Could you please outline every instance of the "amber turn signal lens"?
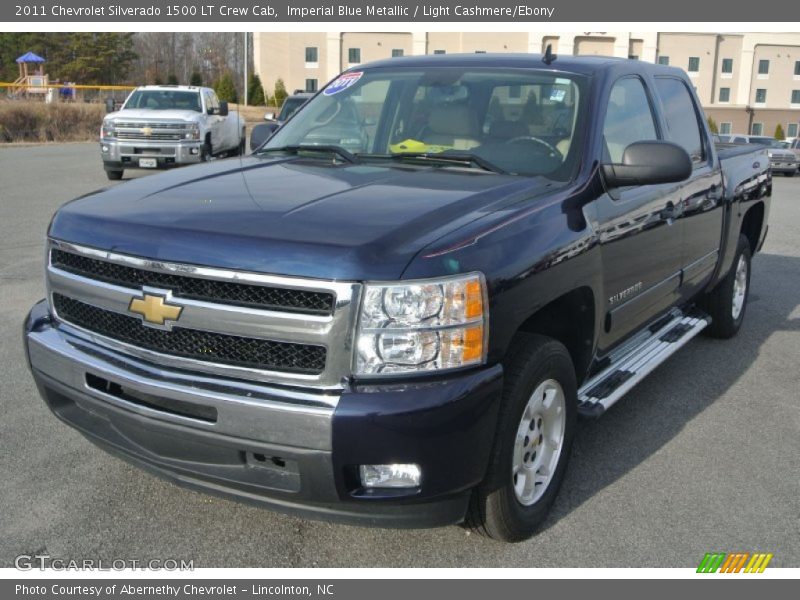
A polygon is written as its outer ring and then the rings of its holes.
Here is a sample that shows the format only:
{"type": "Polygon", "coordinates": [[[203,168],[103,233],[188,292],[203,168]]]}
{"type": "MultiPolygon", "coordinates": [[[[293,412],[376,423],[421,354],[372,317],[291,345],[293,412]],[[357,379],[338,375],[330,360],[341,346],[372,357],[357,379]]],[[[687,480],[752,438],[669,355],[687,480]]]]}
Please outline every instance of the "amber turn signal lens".
{"type": "Polygon", "coordinates": [[[465,286],[465,315],[467,319],[477,318],[483,315],[483,298],[481,285],[479,280],[469,280],[465,286]]]}

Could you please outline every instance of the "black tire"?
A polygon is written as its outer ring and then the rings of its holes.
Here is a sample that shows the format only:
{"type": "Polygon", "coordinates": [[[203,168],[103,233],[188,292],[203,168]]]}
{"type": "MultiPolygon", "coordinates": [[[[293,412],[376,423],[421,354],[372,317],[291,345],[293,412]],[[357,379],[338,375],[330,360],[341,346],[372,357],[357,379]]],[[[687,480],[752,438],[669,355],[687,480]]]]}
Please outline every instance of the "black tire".
{"type": "Polygon", "coordinates": [[[200,148],[200,161],[205,162],[209,160],[212,156],[212,152],[210,144],[207,140],[200,148]]]}
{"type": "Polygon", "coordinates": [[[494,446],[485,480],[474,492],[465,524],[481,534],[497,540],[512,542],[524,541],[534,535],[550,509],[562,482],[571,450],[576,425],[577,407],[577,389],[574,369],[569,353],[561,343],[541,335],[526,334],[518,336],[506,364],[504,389],[494,446]],[[512,470],[515,441],[528,402],[539,385],[549,380],[559,382],[564,395],[564,430],[560,452],[553,474],[541,496],[527,507],[519,500],[515,491],[512,470]]]}
{"type": "Polygon", "coordinates": [[[706,335],[716,338],[727,339],[736,335],[742,324],[746,311],[750,287],[751,259],[751,250],[748,238],[740,234],[738,241],[737,250],[730,271],[718,285],[701,300],[700,305],[712,317],[712,323],[703,331],[706,335]],[[745,285],[743,303],[736,316],[734,309],[734,290],[737,280],[737,270],[741,259],[744,263],[746,270],[744,281],[745,285]]]}
{"type": "Polygon", "coordinates": [[[124,171],[122,170],[112,170],[106,169],[105,172],[108,179],[113,181],[117,181],[122,179],[124,171]]]}

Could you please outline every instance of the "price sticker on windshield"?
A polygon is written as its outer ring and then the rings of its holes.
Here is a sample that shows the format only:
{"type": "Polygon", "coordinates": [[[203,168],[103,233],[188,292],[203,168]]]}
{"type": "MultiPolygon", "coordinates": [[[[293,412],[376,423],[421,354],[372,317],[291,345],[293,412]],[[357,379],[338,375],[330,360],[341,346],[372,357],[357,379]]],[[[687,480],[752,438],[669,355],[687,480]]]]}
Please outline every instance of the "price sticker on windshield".
{"type": "Polygon", "coordinates": [[[322,95],[330,96],[341,92],[349,88],[359,81],[363,74],[363,72],[350,72],[342,75],[331,84],[325,88],[322,95]]]}

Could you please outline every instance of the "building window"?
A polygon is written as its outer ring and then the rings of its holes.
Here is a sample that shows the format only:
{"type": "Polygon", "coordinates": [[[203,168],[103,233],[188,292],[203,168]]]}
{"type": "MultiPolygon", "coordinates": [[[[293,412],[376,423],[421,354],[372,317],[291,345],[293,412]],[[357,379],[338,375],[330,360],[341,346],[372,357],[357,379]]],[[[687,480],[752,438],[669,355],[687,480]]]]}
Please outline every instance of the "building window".
{"type": "Polygon", "coordinates": [[[443,49],[437,49],[435,50],[434,50],[433,54],[440,55],[446,54],[446,51],[443,49]]]}
{"type": "Polygon", "coordinates": [[[731,74],[733,71],[733,58],[723,58],[722,60],[721,73],[727,74],[731,74]]]}
{"type": "Polygon", "coordinates": [[[721,122],[719,126],[719,133],[722,135],[727,135],[731,133],[732,126],[732,122],[721,122]]]}
{"type": "Polygon", "coordinates": [[[305,47],[305,63],[318,63],[318,47],[305,47]]]}
{"type": "Polygon", "coordinates": [[[759,60],[758,69],[758,74],[761,75],[768,75],[769,71],[769,65],[770,61],[762,59],[763,60],[759,60]]]}
{"type": "Polygon", "coordinates": [[[719,90],[719,102],[724,102],[726,103],[730,101],[730,88],[726,87],[721,87],[719,90]]]}
{"type": "Polygon", "coordinates": [[[392,49],[391,54],[392,57],[400,57],[404,56],[404,50],[402,49],[392,49]]]}
{"type": "Polygon", "coordinates": [[[800,76],[800,61],[795,61],[794,68],[794,75],[799,76],[800,76]]]}
{"type": "Polygon", "coordinates": [[[361,62],[361,52],[360,48],[348,48],[348,62],[351,64],[356,64],[361,62]]]}
{"type": "Polygon", "coordinates": [[[755,103],[762,104],[766,103],[767,94],[767,90],[764,88],[757,88],[755,96],[755,103]]]}
{"type": "Polygon", "coordinates": [[[798,133],[798,123],[794,122],[796,123],[788,123],[787,126],[787,137],[790,138],[796,138],[798,133]]]}
{"type": "Polygon", "coordinates": [[[752,124],[751,133],[751,135],[761,136],[763,132],[763,124],[759,122],[756,122],[752,124]]]}
{"type": "Polygon", "coordinates": [[[305,92],[318,92],[318,81],[315,77],[311,79],[305,79],[305,92]]]}
{"type": "Polygon", "coordinates": [[[800,90],[792,90],[791,95],[791,103],[794,104],[800,104],[800,90]]]}
{"type": "Polygon", "coordinates": [[[688,72],[695,73],[699,72],[700,58],[698,57],[689,57],[688,62],[688,72]]]}
{"type": "Polygon", "coordinates": [[[669,65],[670,61],[669,56],[659,56],[658,59],[658,64],[663,65],[669,65]]]}

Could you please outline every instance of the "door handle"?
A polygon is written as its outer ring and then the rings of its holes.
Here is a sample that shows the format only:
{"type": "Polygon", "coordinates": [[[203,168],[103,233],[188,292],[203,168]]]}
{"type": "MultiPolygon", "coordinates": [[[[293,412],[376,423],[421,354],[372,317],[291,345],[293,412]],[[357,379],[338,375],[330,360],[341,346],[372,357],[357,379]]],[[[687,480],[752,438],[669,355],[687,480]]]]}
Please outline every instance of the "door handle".
{"type": "Polygon", "coordinates": [[[678,212],[677,208],[673,202],[669,201],[666,205],[665,208],[660,211],[659,215],[662,220],[670,220],[674,219],[678,216],[678,212]]]}

